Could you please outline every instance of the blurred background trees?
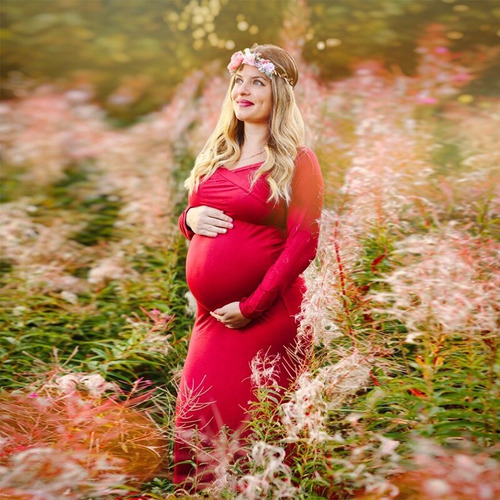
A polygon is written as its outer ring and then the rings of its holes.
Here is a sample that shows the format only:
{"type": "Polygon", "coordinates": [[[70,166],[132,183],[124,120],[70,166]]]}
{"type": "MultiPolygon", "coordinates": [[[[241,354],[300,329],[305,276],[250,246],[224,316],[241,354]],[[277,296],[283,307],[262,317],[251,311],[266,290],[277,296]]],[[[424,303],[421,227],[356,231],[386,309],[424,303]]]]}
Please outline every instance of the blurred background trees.
{"type": "MultiPolygon", "coordinates": [[[[289,16],[301,8],[302,29],[286,34],[295,38],[305,60],[315,66],[321,79],[333,80],[349,76],[356,61],[371,59],[409,75],[413,74],[417,62],[416,41],[429,23],[440,23],[446,26],[445,33],[451,51],[476,51],[499,44],[500,1],[494,0],[282,0],[254,0],[246,2],[234,0],[3,0],[1,36],[2,78],[0,98],[9,99],[41,83],[55,83],[64,88],[90,90],[96,102],[102,105],[115,125],[126,125],[170,100],[176,87],[193,70],[204,68],[206,72],[223,70],[232,52],[251,45],[255,42],[282,43],[282,27],[289,16]]],[[[500,63],[498,56],[466,92],[472,93],[499,94],[500,63]]]]}

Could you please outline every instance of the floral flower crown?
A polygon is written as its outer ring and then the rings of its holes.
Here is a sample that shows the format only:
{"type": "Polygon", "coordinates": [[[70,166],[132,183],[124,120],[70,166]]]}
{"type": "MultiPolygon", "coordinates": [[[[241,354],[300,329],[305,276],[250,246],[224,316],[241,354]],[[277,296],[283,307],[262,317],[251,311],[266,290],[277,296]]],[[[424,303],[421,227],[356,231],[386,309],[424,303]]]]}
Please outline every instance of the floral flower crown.
{"type": "Polygon", "coordinates": [[[260,53],[251,52],[249,48],[245,48],[244,51],[239,51],[232,54],[230,62],[227,67],[228,71],[233,75],[243,63],[249,65],[256,67],[261,72],[265,74],[268,78],[272,79],[274,74],[283,78],[292,88],[295,88],[287,76],[278,72],[274,63],[266,59],[262,58],[260,53]]]}

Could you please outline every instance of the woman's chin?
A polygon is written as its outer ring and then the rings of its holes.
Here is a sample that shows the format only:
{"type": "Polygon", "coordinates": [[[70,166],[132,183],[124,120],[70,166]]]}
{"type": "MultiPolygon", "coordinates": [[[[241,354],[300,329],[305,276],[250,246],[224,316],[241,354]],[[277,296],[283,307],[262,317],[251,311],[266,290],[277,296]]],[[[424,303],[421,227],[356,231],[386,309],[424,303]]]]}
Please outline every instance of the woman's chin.
{"type": "Polygon", "coordinates": [[[250,118],[251,120],[251,114],[247,112],[243,111],[237,111],[235,114],[237,119],[241,121],[248,121],[250,118]]]}

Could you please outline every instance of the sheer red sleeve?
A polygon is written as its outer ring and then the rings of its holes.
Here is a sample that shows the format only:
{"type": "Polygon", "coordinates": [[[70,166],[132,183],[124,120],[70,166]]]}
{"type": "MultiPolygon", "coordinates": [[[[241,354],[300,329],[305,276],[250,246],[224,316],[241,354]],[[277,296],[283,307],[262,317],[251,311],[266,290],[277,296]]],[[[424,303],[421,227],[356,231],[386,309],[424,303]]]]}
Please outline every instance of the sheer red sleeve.
{"type": "Polygon", "coordinates": [[[187,213],[190,208],[192,208],[189,204],[184,211],[181,214],[178,219],[178,225],[180,230],[185,237],[189,240],[191,240],[195,234],[187,224],[186,219],[187,213]]]}
{"type": "Polygon", "coordinates": [[[323,179],[318,161],[314,153],[309,148],[303,148],[298,154],[295,164],[295,171],[292,183],[292,197],[291,202],[287,209],[287,237],[284,248],[278,258],[268,270],[260,284],[249,297],[243,298],[240,302],[240,310],[244,317],[252,319],[257,317],[270,307],[279,295],[283,293],[308,266],[316,255],[319,233],[319,223],[323,201],[323,179]]]}

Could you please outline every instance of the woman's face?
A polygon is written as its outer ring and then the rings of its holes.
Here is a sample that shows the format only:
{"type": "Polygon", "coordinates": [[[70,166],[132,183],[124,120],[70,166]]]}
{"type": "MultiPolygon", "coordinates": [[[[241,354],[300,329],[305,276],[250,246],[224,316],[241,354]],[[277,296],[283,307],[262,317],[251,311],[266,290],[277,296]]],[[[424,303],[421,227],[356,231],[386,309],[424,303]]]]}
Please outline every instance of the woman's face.
{"type": "Polygon", "coordinates": [[[267,125],[272,109],[272,93],[271,80],[264,74],[259,71],[256,67],[244,64],[237,72],[235,76],[234,85],[231,95],[232,95],[233,108],[236,116],[240,121],[251,123],[266,123],[267,125]]]}

